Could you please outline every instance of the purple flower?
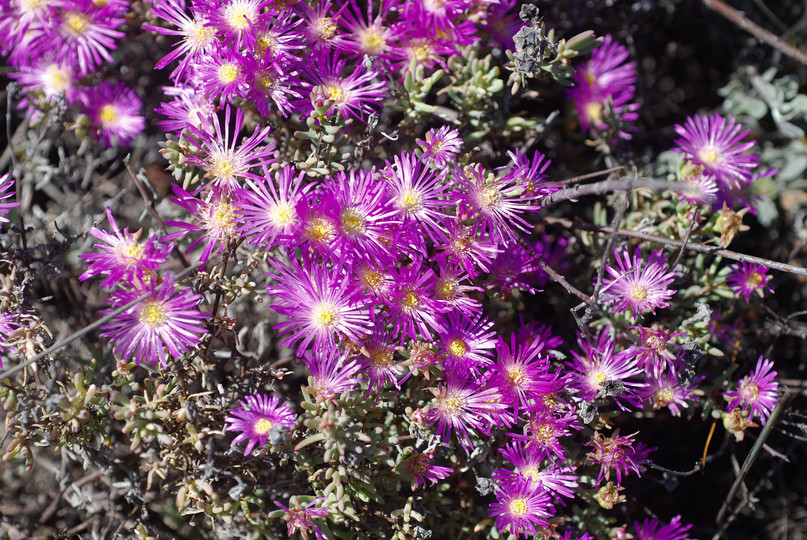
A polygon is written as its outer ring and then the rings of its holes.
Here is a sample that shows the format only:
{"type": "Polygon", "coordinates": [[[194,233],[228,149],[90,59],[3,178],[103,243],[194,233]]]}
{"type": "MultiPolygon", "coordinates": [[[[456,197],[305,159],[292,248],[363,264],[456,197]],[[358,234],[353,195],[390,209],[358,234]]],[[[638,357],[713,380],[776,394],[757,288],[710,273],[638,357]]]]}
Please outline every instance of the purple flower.
{"type": "Polygon", "coordinates": [[[390,309],[388,316],[389,321],[393,323],[393,331],[395,336],[400,335],[400,341],[401,345],[408,337],[417,340],[421,338],[428,341],[432,340],[432,331],[441,331],[445,329],[442,321],[442,317],[438,317],[442,307],[435,294],[436,275],[431,268],[425,267],[423,259],[418,258],[409,265],[398,269],[393,275],[393,282],[389,297],[385,299],[390,309]]]}
{"type": "Polygon", "coordinates": [[[165,260],[173,245],[169,243],[160,246],[153,237],[142,243],[138,241],[143,229],[131,234],[128,229],[121,232],[108,206],[105,213],[113,232],[108,233],[94,227],[88,232],[93,236],[106,244],[96,243],[93,247],[100,253],[89,253],[78,256],[90,266],[79,278],[80,282],[99,275],[107,276],[101,284],[101,288],[111,288],[121,281],[132,283],[145,281],[145,275],[150,274],[148,279],[156,279],[156,271],[165,260]]]}
{"type": "Polygon", "coordinates": [[[404,369],[401,365],[395,362],[394,356],[397,350],[389,333],[384,330],[383,325],[376,324],[373,333],[363,339],[361,351],[357,359],[369,382],[367,394],[369,396],[375,386],[377,396],[387,383],[392,383],[396,388],[400,388],[399,376],[403,375],[404,369]]]}
{"type": "Polygon", "coordinates": [[[579,429],[576,418],[572,413],[566,413],[561,416],[557,416],[550,410],[539,406],[529,412],[529,421],[524,427],[523,433],[508,433],[512,438],[514,442],[526,444],[528,449],[544,458],[549,458],[553,461],[562,461],[567,458],[564,447],[560,444],[560,438],[570,435],[569,429],[579,429]]]}
{"type": "Polygon", "coordinates": [[[567,367],[571,372],[571,386],[578,390],[578,396],[582,399],[589,402],[602,397],[612,396],[621,409],[626,409],[623,399],[632,405],[640,406],[640,401],[634,394],[645,385],[628,379],[638,376],[641,372],[636,363],[635,358],[623,351],[614,353],[615,343],[609,333],[609,329],[604,329],[599,336],[595,345],[590,345],[582,336],[578,336],[578,343],[583,351],[583,356],[572,350],[573,361],[565,363],[567,367]]]}
{"type": "Polygon", "coordinates": [[[244,58],[242,62],[248,87],[246,98],[254,104],[261,115],[265,117],[270,115],[275,107],[285,117],[294,112],[294,108],[290,100],[299,99],[303,96],[296,90],[302,87],[302,83],[297,76],[296,62],[290,61],[284,56],[275,59],[272,55],[266,54],[256,59],[252,56],[244,58]]]}
{"type": "Polygon", "coordinates": [[[537,276],[541,269],[538,263],[539,253],[534,250],[528,250],[515,241],[506,244],[498,253],[490,268],[491,274],[489,280],[495,291],[505,297],[515,290],[521,290],[533,294],[540,291],[533,286],[537,276]]]}
{"type": "Polygon", "coordinates": [[[352,117],[358,120],[362,120],[362,115],[368,115],[381,105],[386,93],[386,83],[382,80],[376,80],[378,74],[374,71],[366,71],[363,63],[357,64],[351,73],[345,74],[346,59],[339,59],[339,50],[334,50],[332,54],[326,51],[316,52],[303,67],[307,72],[307,76],[312,87],[311,92],[311,105],[317,108],[324,107],[328,101],[336,108],[340,116],[345,119],[352,117]]]}
{"type": "Polygon", "coordinates": [[[193,127],[200,131],[208,133],[213,132],[212,122],[215,118],[215,105],[203,94],[192,87],[176,85],[168,87],[163,87],[163,91],[166,96],[173,96],[171,100],[162,102],[160,107],[156,107],[155,111],[167,117],[167,119],[156,121],[164,130],[176,133],[179,137],[180,131],[193,127]]]}
{"type": "Polygon", "coordinates": [[[443,357],[443,364],[446,370],[461,370],[479,374],[479,368],[493,362],[491,358],[495,343],[496,332],[492,330],[493,322],[486,318],[478,315],[472,318],[466,317],[460,313],[452,311],[448,313],[447,323],[444,330],[437,332],[441,342],[441,350],[443,357]]]}
{"type": "Polygon", "coordinates": [[[177,221],[166,221],[166,225],[178,227],[185,230],[164,236],[161,241],[168,242],[184,236],[191,232],[204,231],[202,235],[188,246],[186,253],[190,251],[201,242],[205,240],[205,245],[199,260],[205,262],[209,259],[214,250],[218,247],[217,251],[220,255],[232,241],[238,238],[238,233],[236,229],[234,206],[227,195],[222,189],[214,188],[208,192],[204,200],[199,199],[175,184],[173,188],[178,197],[171,197],[171,201],[190,212],[193,217],[194,223],[177,221]]]}
{"type": "Polygon", "coordinates": [[[199,62],[200,56],[213,50],[216,41],[216,28],[212,26],[204,15],[195,9],[196,5],[190,7],[190,13],[187,13],[188,7],[185,0],[154,0],[151,6],[151,12],[159,18],[173,25],[177,30],[144,24],[141,29],[171,36],[180,36],[182,39],[174,45],[174,50],[165,56],[157,62],[154,69],[162,69],[174,60],[179,59],[179,63],[170,76],[174,81],[179,81],[190,65],[199,62]]]}
{"type": "Polygon", "coordinates": [[[280,314],[287,316],[289,320],[277,323],[275,328],[281,336],[287,335],[281,343],[285,347],[299,343],[297,350],[299,355],[313,342],[315,349],[333,346],[337,337],[342,337],[358,343],[363,335],[369,333],[370,320],[366,307],[350,300],[352,286],[344,271],[322,263],[313,263],[302,266],[295,260],[288,266],[276,259],[271,261],[278,274],[267,274],[278,281],[267,289],[268,294],[278,299],[270,306],[280,314]]]}
{"type": "Polygon", "coordinates": [[[18,202],[5,202],[6,200],[16,196],[16,191],[14,190],[15,180],[10,175],[10,173],[4,173],[0,178],[0,223],[4,222],[8,223],[10,221],[2,215],[9,213],[11,208],[17,207],[21,204],[18,202]]]}
{"type": "Polygon", "coordinates": [[[362,366],[354,359],[349,359],[348,353],[335,347],[330,347],[316,351],[306,350],[301,360],[310,370],[312,375],[309,379],[314,394],[318,403],[325,403],[336,402],[341,396],[349,394],[361,381],[357,376],[362,366]]]}
{"type": "Polygon", "coordinates": [[[614,248],[614,254],[618,267],[607,266],[606,270],[608,275],[604,278],[601,293],[602,302],[609,302],[614,301],[614,308],[617,313],[629,309],[635,319],[648,311],[654,313],[656,308],[663,308],[669,305],[668,300],[675,294],[674,290],[667,288],[675,278],[675,272],[667,269],[667,261],[663,255],[663,250],[659,249],[651,253],[647,261],[642,260],[641,247],[637,246],[632,258],[629,254],[627,246],[623,246],[621,252],[614,248]]]}
{"type": "Polygon", "coordinates": [[[202,131],[194,126],[188,126],[191,131],[200,140],[193,153],[188,154],[188,163],[204,168],[206,172],[205,177],[210,178],[212,186],[220,186],[230,191],[239,185],[239,179],[247,178],[258,181],[262,178],[250,170],[253,168],[268,165],[274,162],[274,142],[270,141],[269,145],[262,145],[266,140],[270,131],[269,125],[263,128],[256,126],[252,135],[238,144],[237,137],[243,127],[244,115],[242,108],[236,107],[235,123],[232,134],[230,130],[231,108],[229,102],[225,107],[225,117],[222,127],[215,117],[212,122],[215,132],[202,131]]]}
{"type": "Polygon", "coordinates": [[[371,56],[378,57],[388,65],[393,57],[393,43],[396,33],[394,29],[384,25],[384,20],[392,8],[396,7],[396,2],[389,0],[381,0],[377,14],[373,15],[373,2],[366,3],[366,17],[362,15],[360,7],[355,0],[350,0],[349,5],[350,9],[343,9],[339,22],[347,29],[342,37],[343,41],[340,45],[348,53],[357,57],[371,56]]]}
{"type": "Polygon", "coordinates": [[[95,88],[89,88],[83,91],[80,97],[83,112],[89,117],[95,130],[95,134],[108,148],[114,145],[113,141],[124,147],[130,146],[135,137],[145,129],[145,118],[141,116],[142,102],[133,89],[127,87],[125,83],[114,84],[107,82],[102,82],[95,88]]]}
{"type": "Polygon", "coordinates": [[[416,490],[419,485],[425,487],[427,483],[432,484],[447,477],[453,473],[453,469],[449,467],[438,466],[433,463],[434,459],[434,452],[433,450],[420,453],[414,450],[412,455],[402,462],[411,476],[411,487],[412,491],[416,490]]]}
{"type": "Polygon", "coordinates": [[[496,243],[483,239],[480,234],[469,226],[464,226],[460,219],[449,219],[445,231],[438,233],[441,238],[435,241],[435,248],[440,251],[437,256],[438,261],[445,261],[464,270],[471,280],[478,276],[479,271],[488,272],[493,258],[499,251],[496,243]]]}
{"type": "Polygon", "coordinates": [[[196,0],[195,4],[206,11],[210,23],[216,27],[219,35],[223,35],[226,43],[234,49],[239,49],[243,47],[252,48],[256,41],[256,34],[262,20],[267,18],[268,14],[262,11],[273,2],[267,0],[230,0],[223,4],[217,1],[207,0],[196,0]]]}
{"type": "MultiPolygon", "coordinates": [[[[19,314],[8,312],[0,312],[0,368],[3,368],[3,356],[5,353],[5,347],[10,345],[6,341],[12,331],[19,327],[19,314]]],[[[13,350],[16,347],[11,346],[13,350]]]]}
{"type": "Polygon", "coordinates": [[[681,408],[688,408],[688,400],[698,401],[698,397],[694,395],[691,388],[683,386],[674,372],[669,371],[660,375],[651,377],[645,375],[646,387],[637,392],[644,402],[652,405],[653,409],[659,409],[667,406],[673,416],[681,416],[681,408]]]}
{"type": "Polygon", "coordinates": [[[344,261],[371,261],[384,265],[393,261],[389,246],[396,242],[392,232],[400,223],[397,210],[393,207],[390,194],[385,183],[378,180],[375,169],[352,171],[348,174],[340,171],[325,189],[329,199],[326,203],[337,224],[337,234],[332,247],[344,261]]]}
{"type": "Polygon", "coordinates": [[[413,154],[402,153],[394,157],[394,163],[386,162],[386,168],[379,173],[389,181],[393,195],[393,204],[399,211],[404,220],[410,220],[416,222],[424,228],[428,236],[434,241],[437,237],[436,233],[444,231],[446,215],[442,210],[453,203],[443,199],[449,186],[443,182],[443,177],[431,170],[422,166],[422,162],[413,154]]]}
{"type": "Polygon", "coordinates": [[[655,325],[650,328],[639,326],[630,327],[639,331],[638,344],[628,348],[626,354],[634,355],[639,368],[650,372],[655,377],[659,377],[669,368],[674,371],[678,371],[679,366],[676,361],[676,357],[668,348],[669,341],[675,337],[686,335],[685,332],[672,333],[670,330],[659,328],[655,325]]]}
{"type": "Polygon", "coordinates": [[[441,311],[458,311],[469,317],[481,313],[481,305],[479,301],[468,296],[469,292],[474,291],[481,292],[483,288],[463,283],[468,277],[461,269],[452,266],[443,260],[438,260],[438,268],[439,274],[435,286],[435,297],[442,304],[441,311]]]}
{"type": "Polygon", "coordinates": [[[772,370],[774,363],[760,355],[755,368],[751,373],[740,380],[736,390],[723,393],[725,397],[729,402],[726,410],[731,411],[739,406],[744,411],[748,411],[751,419],[757,414],[762,424],[766,422],[777,402],[778,383],[774,380],[778,372],[772,370]]]}
{"type": "Polygon", "coordinates": [[[141,287],[130,290],[118,290],[112,293],[111,302],[113,310],[102,310],[101,314],[106,314],[133,301],[147,292],[148,297],[118,315],[109,323],[101,327],[100,337],[107,338],[115,345],[114,352],[124,359],[130,359],[133,355],[137,364],[145,360],[154,365],[158,360],[163,369],[167,368],[166,349],[172,357],[177,358],[200,343],[202,335],[208,332],[202,323],[209,316],[196,308],[202,296],[187,289],[175,295],[174,280],[169,274],[159,286],[156,279],[145,280],[141,287]]]}
{"type": "Polygon", "coordinates": [[[496,518],[496,527],[502,531],[507,530],[519,539],[523,533],[527,539],[530,535],[540,535],[535,526],[541,527],[549,525],[548,519],[554,515],[554,510],[551,505],[549,494],[539,485],[533,485],[530,479],[521,477],[513,482],[500,487],[497,491],[497,502],[490,505],[490,516],[496,518]]]}
{"type": "Polygon", "coordinates": [[[40,112],[36,105],[40,103],[37,93],[41,92],[44,96],[44,100],[51,104],[56,104],[60,98],[64,98],[68,104],[73,103],[76,92],[76,77],[75,68],[67,62],[58,62],[51,60],[53,54],[49,54],[33,63],[21,66],[19,72],[8,73],[10,77],[19,81],[22,88],[25,92],[25,96],[19,105],[19,109],[27,105],[26,113],[35,117],[40,112]]]}
{"type": "Polygon", "coordinates": [[[704,173],[715,177],[723,189],[738,189],[751,182],[751,171],[759,165],[757,156],[742,154],[754,146],[755,141],[740,142],[749,132],[749,130],[742,131],[742,126],[733,119],[728,120],[716,114],[708,117],[700,115],[687,118],[684,126],[676,125],[674,130],[681,138],[675,141],[676,146],[673,151],[684,153],[686,160],[703,168],[704,173]]]}
{"type": "Polygon", "coordinates": [[[455,176],[460,188],[452,194],[459,200],[462,219],[478,218],[478,226],[481,233],[492,235],[494,232],[504,238],[512,240],[516,238],[513,227],[528,233],[532,226],[520,215],[526,212],[536,212],[540,208],[532,204],[533,198],[526,196],[517,175],[512,172],[504,177],[490,179],[481,164],[463,169],[455,168],[455,176]]]}
{"type": "Polygon", "coordinates": [[[554,464],[547,466],[543,464],[544,454],[528,446],[523,442],[510,442],[505,447],[500,449],[502,456],[515,467],[514,471],[503,469],[493,469],[493,478],[503,480],[508,483],[514,482],[519,476],[530,479],[534,487],[540,485],[543,489],[549,491],[554,497],[574,498],[574,490],[578,485],[578,475],[571,474],[575,469],[571,467],[559,467],[554,464]]]}
{"type": "Polygon", "coordinates": [[[432,128],[425,134],[425,140],[417,139],[416,142],[423,151],[421,158],[429,163],[435,169],[443,169],[456,159],[456,155],[460,153],[462,144],[459,131],[446,125],[440,128],[436,131],[432,128]]]}
{"type": "Polygon", "coordinates": [[[444,443],[449,443],[452,431],[456,431],[458,439],[468,454],[473,448],[470,434],[477,430],[487,434],[496,421],[497,414],[506,407],[496,389],[486,388],[484,383],[468,377],[465,371],[447,373],[445,382],[440,383],[438,390],[430,389],[435,396],[435,403],[429,410],[426,418],[428,423],[437,423],[437,431],[444,443]]]}
{"type": "Polygon", "coordinates": [[[227,424],[225,431],[240,432],[231,444],[235,445],[247,441],[244,456],[248,455],[258,443],[261,448],[265,443],[273,427],[279,426],[280,428],[291,429],[296,425],[296,418],[294,413],[288,405],[280,402],[276,395],[255,394],[238,401],[241,407],[233,409],[225,419],[227,424]]]}
{"type": "Polygon", "coordinates": [[[516,177],[516,182],[523,187],[526,194],[530,197],[543,197],[559,190],[562,186],[544,181],[548,176],[545,172],[551,163],[551,160],[545,159],[545,155],[536,150],[531,160],[519,150],[507,152],[514,164],[511,167],[511,174],[516,177]]]}
{"type": "Polygon", "coordinates": [[[105,61],[113,64],[114,60],[109,51],[116,49],[115,40],[126,35],[117,29],[124,23],[123,19],[97,8],[92,0],[60,1],[60,7],[46,31],[33,38],[30,48],[41,51],[56,50],[56,61],[78,62],[80,75],[86,75],[105,61]]]}
{"type": "Polygon", "coordinates": [[[243,98],[247,95],[248,88],[244,65],[244,56],[217,41],[215,48],[210,52],[200,57],[199,61],[192,66],[192,76],[188,78],[192,85],[197,87],[208,96],[209,100],[214,101],[218,98],[221,104],[227,102],[232,103],[236,97],[243,98]]]}
{"type": "Polygon", "coordinates": [[[615,472],[617,484],[621,486],[622,476],[634,472],[641,477],[640,464],[641,459],[649,450],[635,449],[633,438],[637,433],[626,436],[621,436],[617,428],[611,437],[605,437],[600,431],[596,431],[590,443],[585,444],[594,448],[591,452],[587,453],[587,457],[592,463],[600,465],[600,471],[595,483],[596,486],[603,480],[610,481],[611,471],[615,472]]]}
{"type": "Polygon", "coordinates": [[[274,174],[274,179],[265,168],[264,175],[259,181],[246,180],[247,188],[236,188],[234,204],[237,214],[238,232],[249,240],[253,246],[268,249],[275,247],[276,243],[282,244],[284,239],[289,239],[299,220],[296,211],[296,205],[301,200],[304,189],[301,184],[305,176],[305,171],[301,171],[295,177],[296,169],[291,165],[286,165],[274,174]]]}
{"type": "Polygon", "coordinates": [[[291,508],[287,507],[275,500],[273,503],[285,512],[283,518],[288,524],[287,534],[290,538],[295,532],[299,531],[304,539],[308,540],[308,533],[312,529],[317,540],[323,540],[327,538],[326,536],[314,520],[320,520],[328,515],[329,511],[329,507],[318,507],[317,505],[326,501],[324,497],[317,498],[307,497],[312,499],[303,507],[298,497],[292,496],[290,500],[291,508]]]}
{"type": "Polygon", "coordinates": [[[729,267],[731,271],[727,279],[728,284],[731,289],[738,297],[743,297],[747,304],[751,295],[756,293],[762,298],[764,291],[773,292],[768,283],[772,276],[767,275],[768,268],[758,264],[746,262],[741,262],[729,267]]]}
{"type": "MultiPolygon", "coordinates": [[[[604,113],[609,110],[613,120],[620,124],[630,123],[638,119],[638,104],[630,103],[635,94],[636,72],[634,62],[626,62],[630,55],[628,49],[613,40],[608,34],[601,45],[592,52],[591,60],[581,66],[572,78],[575,86],[566,93],[574,102],[582,130],[587,131],[592,128],[601,131],[608,127],[604,113]]],[[[621,128],[616,134],[626,140],[632,137],[621,128]]]]}
{"type": "Polygon", "coordinates": [[[646,518],[641,524],[637,521],[633,522],[636,530],[635,540],[688,540],[689,536],[686,532],[693,526],[690,524],[685,524],[681,523],[681,515],[673,517],[669,524],[663,524],[655,518],[646,518]]]}
{"type": "Polygon", "coordinates": [[[491,368],[490,384],[499,389],[505,401],[514,408],[517,415],[519,408],[528,407],[528,400],[540,396],[544,391],[543,383],[549,366],[548,359],[540,355],[542,348],[529,346],[517,340],[516,335],[512,333],[509,346],[500,336],[496,344],[496,356],[498,360],[491,368]]]}

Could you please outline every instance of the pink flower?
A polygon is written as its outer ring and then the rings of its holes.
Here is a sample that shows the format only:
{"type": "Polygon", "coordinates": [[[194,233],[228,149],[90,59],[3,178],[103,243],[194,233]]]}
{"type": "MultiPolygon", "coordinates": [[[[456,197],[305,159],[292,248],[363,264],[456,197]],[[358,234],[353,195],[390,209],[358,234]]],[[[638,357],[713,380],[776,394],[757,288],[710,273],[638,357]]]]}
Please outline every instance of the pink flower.
{"type": "Polygon", "coordinates": [[[729,402],[726,410],[731,411],[739,406],[745,411],[749,411],[749,419],[757,415],[763,424],[768,419],[778,400],[778,384],[775,380],[777,372],[772,370],[774,363],[760,355],[755,368],[751,373],[740,380],[736,390],[725,392],[724,396],[729,402]]]}
{"type": "Polygon", "coordinates": [[[603,302],[614,302],[614,308],[617,313],[629,309],[635,319],[648,311],[655,313],[655,309],[667,307],[675,290],[667,288],[675,278],[675,272],[667,269],[667,261],[664,257],[662,249],[655,250],[645,262],[641,257],[641,246],[637,246],[632,257],[628,254],[628,248],[624,245],[621,252],[614,249],[614,254],[617,264],[617,268],[610,266],[606,267],[607,275],[603,281],[601,296],[603,302]]]}
{"type": "Polygon", "coordinates": [[[239,433],[233,441],[233,445],[246,441],[248,441],[243,455],[248,455],[256,445],[263,446],[270,435],[271,429],[292,429],[296,424],[295,414],[288,405],[279,402],[278,396],[263,394],[250,395],[239,401],[240,408],[233,409],[225,419],[227,425],[224,431],[234,431],[239,433]]]}

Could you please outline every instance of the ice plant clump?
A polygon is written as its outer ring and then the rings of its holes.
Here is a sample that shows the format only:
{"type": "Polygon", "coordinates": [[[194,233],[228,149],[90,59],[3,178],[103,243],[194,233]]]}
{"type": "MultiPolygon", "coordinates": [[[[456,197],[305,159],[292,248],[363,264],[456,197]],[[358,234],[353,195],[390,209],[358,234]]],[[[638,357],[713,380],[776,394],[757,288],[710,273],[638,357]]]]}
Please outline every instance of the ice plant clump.
{"type": "Polygon", "coordinates": [[[262,447],[270,436],[272,429],[292,429],[296,424],[295,414],[288,405],[279,402],[278,396],[263,394],[250,395],[239,401],[241,407],[233,409],[225,420],[227,424],[226,431],[240,432],[233,441],[232,445],[247,441],[244,453],[246,457],[258,443],[262,447]]]}

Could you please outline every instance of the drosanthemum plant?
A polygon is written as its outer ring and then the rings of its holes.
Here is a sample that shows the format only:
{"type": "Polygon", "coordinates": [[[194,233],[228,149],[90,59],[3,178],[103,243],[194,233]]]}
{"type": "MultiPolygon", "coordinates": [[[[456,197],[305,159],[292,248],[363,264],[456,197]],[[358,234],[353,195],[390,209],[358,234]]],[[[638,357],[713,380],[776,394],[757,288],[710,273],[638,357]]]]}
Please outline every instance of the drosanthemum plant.
{"type": "Polygon", "coordinates": [[[505,484],[497,489],[497,502],[490,505],[490,515],[495,518],[497,528],[503,531],[508,531],[519,539],[523,533],[525,538],[540,534],[536,528],[549,525],[548,521],[554,514],[548,492],[539,485],[534,485],[529,478],[518,477],[511,483],[505,484]]]}
{"type": "Polygon", "coordinates": [[[741,379],[736,390],[725,392],[724,396],[728,401],[727,410],[731,411],[738,407],[749,413],[749,419],[758,416],[763,424],[768,419],[778,400],[778,384],[775,380],[777,373],[773,368],[773,362],[760,355],[753,371],[741,379]]]}
{"type": "Polygon", "coordinates": [[[113,318],[111,322],[101,327],[100,337],[107,338],[115,345],[114,352],[125,359],[134,358],[137,365],[145,361],[152,364],[159,363],[164,370],[168,365],[166,351],[174,358],[180,358],[186,352],[200,343],[203,335],[208,332],[203,323],[208,315],[198,310],[197,306],[202,299],[201,295],[192,293],[188,288],[176,294],[173,276],[167,275],[159,285],[156,279],[148,279],[138,287],[130,290],[119,289],[113,293],[111,299],[112,309],[101,311],[105,314],[134,302],[134,304],[113,318]],[[145,295],[146,299],[139,299],[145,295]]]}
{"type": "Polygon", "coordinates": [[[714,177],[724,190],[740,189],[751,182],[752,172],[759,164],[757,156],[745,153],[755,145],[754,141],[741,142],[749,132],[733,119],[728,119],[716,114],[711,116],[698,115],[686,118],[685,125],[675,125],[675,131],[681,138],[676,140],[673,151],[683,153],[686,160],[703,168],[703,172],[714,177]]]}
{"type": "Polygon", "coordinates": [[[131,146],[133,139],[145,129],[145,118],[139,114],[143,105],[135,91],[122,82],[115,84],[108,82],[103,82],[96,87],[84,90],[79,97],[83,111],[91,121],[96,137],[108,147],[112,146],[116,143],[124,147],[131,146]]]}
{"type": "Polygon", "coordinates": [[[617,263],[616,267],[606,266],[607,275],[603,281],[601,296],[604,303],[613,302],[613,309],[617,312],[630,310],[634,318],[667,306],[675,291],[667,287],[675,280],[675,272],[667,268],[668,263],[661,249],[652,252],[647,260],[643,260],[641,253],[641,246],[637,246],[631,258],[626,245],[620,250],[614,249],[614,255],[617,263]]]}
{"type": "Polygon", "coordinates": [[[225,419],[227,425],[225,431],[239,432],[232,444],[235,445],[245,441],[247,442],[244,452],[245,456],[251,453],[255,445],[264,446],[273,429],[282,431],[292,429],[296,424],[296,416],[288,405],[280,402],[277,395],[258,394],[247,396],[239,402],[240,407],[233,409],[225,419]]]}
{"type": "Polygon", "coordinates": [[[772,290],[768,283],[772,277],[767,274],[768,268],[758,264],[743,261],[743,262],[730,266],[730,272],[727,278],[727,282],[732,291],[739,297],[742,297],[748,304],[752,293],[762,297],[765,291],[771,292],[772,290]]]}

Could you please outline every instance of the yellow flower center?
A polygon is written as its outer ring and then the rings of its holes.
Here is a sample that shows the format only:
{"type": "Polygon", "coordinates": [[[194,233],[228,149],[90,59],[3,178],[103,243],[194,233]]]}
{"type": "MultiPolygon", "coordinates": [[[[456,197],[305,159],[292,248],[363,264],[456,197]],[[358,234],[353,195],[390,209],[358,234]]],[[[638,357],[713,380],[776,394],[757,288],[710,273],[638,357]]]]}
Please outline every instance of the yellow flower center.
{"type": "Polygon", "coordinates": [[[755,384],[751,382],[747,379],[746,379],[741,382],[740,387],[740,393],[746,401],[752,401],[756,400],[759,394],[759,387],[755,384]]]}
{"type": "Polygon", "coordinates": [[[644,302],[648,296],[648,292],[647,287],[638,284],[634,284],[629,288],[628,295],[631,301],[635,303],[644,302]]]}
{"type": "Polygon", "coordinates": [[[292,223],[296,215],[293,207],[287,201],[282,201],[271,207],[268,212],[269,220],[274,224],[278,226],[287,226],[292,223]]]}
{"type": "Polygon", "coordinates": [[[254,430],[257,435],[263,435],[267,433],[273,426],[273,424],[270,420],[265,418],[261,418],[256,422],[254,426],[254,430]]]}
{"type": "Polygon", "coordinates": [[[449,343],[448,347],[448,351],[451,356],[456,357],[460,357],[464,356],[467,351],[467,345],[463,340],[459,339],[454,339],[449,343]]]}
{"type": "Polygon", "coordinates": [[[226,235],[234,232],[234,224],[235,212],[233,206],[229,203],[225,201],[220,201],[215,204],[212,210],[209,221],[210,228],[226,235]]]}
{"type": "Polygon", "coordinates": [[[522,498],[516,498],[511,501],[509,505],[509,511],[511,515],[520,517],[525,515],[528,509],[528,505],[526,500],[522,498]]]}
{"type": "Polygon", "coordinates": [[[224,16],[228,24],[233,30],[240,31],[247,29],[254,22],[257,17],[257,14],[252,6],[245,2],[239,2],[237,1],[230,4],[225,8],[224,16]]]}
{"type": "Polygon", "coordinates": [[[404,295],[401,301],[401,304],[404,311],[411,312],[417,310],[420,306],[421,301],[418,293],[414,290],[410,288],[404,288],[404,295]]]}
{"type": "Polygon", "coordinates": [[[339,104],[344,103],[346,95],[343,89],[339,86],[332,84],[322,85],[322,91],[328,99],[334,101],[334,103],[339,104]]]}
{"type": "Polygon", "coordinates": [[[422,200],[422,196],[418,193],[414,191],[408,191],[400,195],[399,201],[400,207],[406,212],[411,214],[417,212],[423,208],[422,200]]]}
{"type": "Polygon", "coordinates": [[[672,389],[668,388],[660,388],[654,393],[653,400],[654,408],[660,408],[665,406],[672,402],[674,398],[674,393],[672,389]]]}
{"type": "Polygon", "coordinates": [[[459,415],[465,405],[466,400],[461,396],[450,394],[438,399],[438,406],[442,412],[450,416],[455,416],[459,415]]]}
{"type": "Polygon", "coordinates": [[[235,156],[233,151],[229,150],[222,153],[217,153],[209,157],[210,163],[208,170],[208,176],[226,181],[232,181],[238,173],[243,172],[236,162],[235,156]]]}
{"type": "Polygon", "coordinates": [[[377,369],[389,369],[393,364],[393,352],[388,348],[381,346],[377,346],[368,350],[370,363],[377,369]]]}
{"type": "Polygon", "coordinates": [[[458,281],[451,279],[446,279],[439,282],[436,288],[437,297],[442,300],[452,300],[456,297],[458,289],[458,281]]]}
{"type": "Polygon", "coordinates": [[[697,156],[702,163],[708,167],[714,167],[718,165],[722,162],[722,155],[720,151],[717,147],[711,145],[707,145],[698,151],[697,156]]]}
{"type": "Polygon", "coordinates": [[[584,108],[586,117],[590,124],[597,125],[602,124],[602,104],[597,102],[588,102],[584,108]]]}
{"type": "Polygon", "coordinates": [[[338,321],[339,315],[339,311],[337,307],[331,304],[324,303],[318,305],[313,309],[311,318],[314,325],[321,329],[331,329],[338,321]]]}
{"type": "Polygon", "coordinates": [[[314,218],[306,230],[307,235],[313,242],[320,243],[325,243],[330,241],[334,235],[334,228],[330,222],[322,218],[314,218]]]}
{"type": "Polygon", "coordinates": [[[256,41],[255,47],[258,58],[265,55],[268,50],[270,54],[274,55],[274,50],[278,43],[276,36],[268,33],[259,35],[256,41]]]}
{"type": "Polygon", "coordinates": [[[55,95],[64,93],[71,85],[72,79],[69,71],[55,64],[51,64],[44,72],[42,77],[46,95],[55,95]]]}
{"type": "Polygon", "coordinates": [[[240,66],[234,63],[226,62],[219,67],[217,74],[219,81],[224,84],[230,84],[237,80],[240,74],[240,66]]]}
{"type": "Polygon", "coordinates": [[[143,257],[144,251],[143,246],[137,242],[133,242],[125,247],[123,251],[123,255],[130,258],[139,259],[143,257]]]}
{"type": "Polygon", "coordinates": [[[139,316],[139,322],[151,328],[156,328],[162,326],[168,319],[164,304],[162,302],[154,301],[146,301],[141,309],[139,316]]]}
{"type": "Polygon", "coordinates": [[[117,123],[119,116],[118,110],[116,106],[112,104],[106,104],[100,108],[99,113],[99,119],[103,127],[108,128],[113,126],[117,123]]]}
{"type": "Polygon", "coordinates": [[[366,220],[364,216],[354,209],[350,209],[343,211],[340,217],[343,231],[349,235],[356,236],[364,234],[366,227],[366,220]]]}
{"type": "Polygon", "coordinates": [[[379,290],[380,286],[383,281],[383,277],[381,273],[370,268],[363,268],[360,274],[360,278],[363,284],[368,290],[375,291],[379,290]]]}
{"type": "Polygon", "coordinates": [[[763,283],[763,279],[762,275],[756,272],[752,272],[748,277],[746,282],[748,287],[754,289],[759,288],[762,283],[763,283]]]}
{"type": "Polygon", "coordinates": [[[79,13],[74,12],[70,12],[65,16],[64,26],[69,33],[76,37],[82,36],[90,25],[89,19],[85,16],[79,13]]]}
{"type": "Polygon", "coordinates": [[[520,387],[525,378],[525,374],[523,368],[518,365],[512,365],[507,368],[506,376],[508,380],[512,385],[520,387]]]}
{"type": "Polygon", "coordinates": [[[374,55],[380,52],[385,48],[386,42],[380,28],[373,26],[365,30],[359,38],[364,54],[374,55]]]}
{"type": "Polygon", "coordinates": [[[546,423],[542,423],[536,427],[534,425],[533,430],[532,438],[534,441],[542,446],[544,446],[555,439],[554,434],[554,429],[550,425],[546,423]]]}
{"type": "Polygon", "coordinates": [[[332,40],[337,31],[338,27],[331,17],[323,17],[314,23],[314,32],[324,41],[332,40]]]}
{"type": "Polygon", "coordinates": [[[190,45],[190,52],[196,52],[206,47],[212,43],[215,37],[216,28],[210,26],[206,26],[204,21],[191,21],[184,26],[185,39],[190,45]]]}
{"type": "Polygon", "coordinates": [[[431,45],[427,43],[422,43],[422,44],[410,47],[409,50],[409,54],[410,58],[413,58],[419,62],[424,62],[428,60],[433,54],[431,45]]]}

